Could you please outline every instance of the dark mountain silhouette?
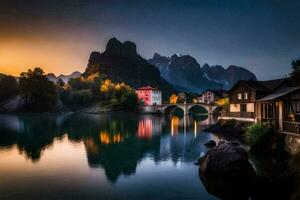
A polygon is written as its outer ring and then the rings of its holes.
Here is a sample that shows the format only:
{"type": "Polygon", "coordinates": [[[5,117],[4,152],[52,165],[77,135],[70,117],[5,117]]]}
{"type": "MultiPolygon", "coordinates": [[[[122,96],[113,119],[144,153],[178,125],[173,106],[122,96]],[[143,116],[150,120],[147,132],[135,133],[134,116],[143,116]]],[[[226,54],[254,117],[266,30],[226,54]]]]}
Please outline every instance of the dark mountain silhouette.
{"type": "Polygon", "coordinates": [[[155,53],[152,59],[149,60],[150,63],[158,67],[161,73],[164,78],[175,86],[178,90],[182,91],[182,90],[194,92],[200,92],[208,88],[221,88],[221,85],[213,81],[208,80],[204,75],[199,64],[194,58],[188,55],[178,56],[175,53],[173,56],[169,57],[162,56],[156,53],[155,53]]]}
{"type": "Polygon", "coordinates": [[[219,65],[213,66],[209,66],[207,63],[203,65],[202,70],[207,78],[223,85],[223,88],[227,89],[231,88],[234,84],[241,80],[257,80],[256,76],[253,73],[246,69],[242,67],[231,65],[226,69],[219,65]]]}
{"type": "Polygon", "coordinates": [[[170,57],[162,56],[157,53],[155,53],[152,59],[149,60],[149,62],[157,67],[160,71],[162,75],[165,79],[171,83],[179,90],[184,90],[194,92],[201,92],[208,88],[213,89],[228,89],[234,85],[237,81],[242,80],[248,80],[252,79],[256,80],[255,75],[249,71],[241,67],[235,66],[231,66],[226,69],[221,66],[210,66],[206,63],[202,68],[200,65],[194,58],[189,55],[181,55],[179,56],[175,54],[170,57]]]}
{"type": "Polygon", "coordinates": [[[161,77],[160,72],[156,67],[149,63],[136,52],[136,46],[133,42],[127,41],[123,43],[115,38],[111,38],[107,44],[106,49],[103,53],[97,52],[92,52],[90,56],[88,64],[86,70],[82,75],[86,77],[90,75],[98,72],[101,74],[106,74],[112,81],[117,82],[124,82],[130,85],[135,88],[148,85],[159,88],[162,91],[165,98],[175,91],[172,85],[168,83],[165,79],[161,77]]]}

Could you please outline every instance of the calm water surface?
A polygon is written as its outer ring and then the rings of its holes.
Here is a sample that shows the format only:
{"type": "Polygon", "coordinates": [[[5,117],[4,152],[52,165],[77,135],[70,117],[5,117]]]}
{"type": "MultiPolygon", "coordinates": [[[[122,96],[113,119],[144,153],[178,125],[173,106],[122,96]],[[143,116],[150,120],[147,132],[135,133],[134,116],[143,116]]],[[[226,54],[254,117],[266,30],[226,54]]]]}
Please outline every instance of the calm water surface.
{"type": "Polygon", "coordinates": [[[194,162],[208,150],[202,145],[211,139],[218,140],[216,136],[202,131],[208,124],[213,123],[214,119],[202,117],[198,119],[144,115],[124,114],[91,115],[85,114],[64,114],[60,115],[40,114],[27,114],[25,115],[0,115],[0,199],[147,199],[218,199],[208,193],[199,178],[198,169],[194,162]]]}

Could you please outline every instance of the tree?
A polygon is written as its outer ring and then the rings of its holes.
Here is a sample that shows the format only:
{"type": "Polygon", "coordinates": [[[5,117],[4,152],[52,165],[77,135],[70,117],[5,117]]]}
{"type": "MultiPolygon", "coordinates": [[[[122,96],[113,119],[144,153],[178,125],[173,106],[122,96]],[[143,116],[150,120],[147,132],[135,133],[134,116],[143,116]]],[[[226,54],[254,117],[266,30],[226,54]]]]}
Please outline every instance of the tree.
{"type": "Polygon", "coordinates": [[[22,96],[25,102],[25,109],[39,111],[49,110],[55,106],[57,97],[56,88],[53,82],[49,81],[43,70],[40,68],[35,68],[33,71],[30,69],[26,72],[21,73],[19,82],[20,88],[20,93],[22,96]]]}
{"type": "Polygon", "coordinates": [[[291,73],[290,74],[290,79],[293,85],[299,86],[300,84],[300,59],[297,60],[293,61],[292,62],[292,67],[293,69],[291,73]]]}
{"type": "Polygon", "coordinates": [[[123,108],[130,111],[134,111],[136,108],[138,102],[138,98],[134,90],[130,90],[130,91],[123,93],[123,94],[121,98],[121,103],[123,108]]]}
{"type": "Polygon", "coordinates": [[[90,87],[91,81],[87,80],[85,80],[81,77],[77,77],[79,78],[73,78],[69,79],[68,83],[71,87],[74,90],[78,90],[89,89],[90,87]]]}
{"type": "Polygon", "coordinates": [[[0,102],[5,101],[12,97],[16,96],[18,94],[19,88],[18,84],[16,80],[13,76],[7,75],[2,75],[1,73],[0,80],[0,102]]]}

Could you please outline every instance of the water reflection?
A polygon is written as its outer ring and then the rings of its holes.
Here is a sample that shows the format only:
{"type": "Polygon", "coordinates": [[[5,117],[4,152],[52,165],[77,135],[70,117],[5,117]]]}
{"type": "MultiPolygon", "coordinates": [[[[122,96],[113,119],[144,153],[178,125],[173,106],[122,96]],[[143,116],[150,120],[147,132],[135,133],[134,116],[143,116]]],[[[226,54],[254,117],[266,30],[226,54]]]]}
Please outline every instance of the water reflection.
{"type": "Polygon", "coordinates": [[[162,116],[145,115],[103,115],[68,114],[62,115],[36,114],[26,115],[4,115],[0,116],[3,122],[0,126],[0,151],[4,149],[8,150],[16,147],[20,153],[33,162],[38,162],[42,157],[44,152],[51,147],[56,140],[61,140],[65,134],[70,142],[77,143],[83,142],[86,152],[88,164],[91,168],[103,168],[107,177],[111,182],[115,182],[121,174],[126,175],[134,174],[138,164],[144,159],[150,158],[157,163],[166,160],[170,160],[175,164],[179,162],[194,162],[200,154],[206,150],[203,146],[199,145],[199,141],[205,142],[211,138],[210,134],[200,132],[213,120],[211,116],[194,119],[190,117],[183,118],[162,116]]]}

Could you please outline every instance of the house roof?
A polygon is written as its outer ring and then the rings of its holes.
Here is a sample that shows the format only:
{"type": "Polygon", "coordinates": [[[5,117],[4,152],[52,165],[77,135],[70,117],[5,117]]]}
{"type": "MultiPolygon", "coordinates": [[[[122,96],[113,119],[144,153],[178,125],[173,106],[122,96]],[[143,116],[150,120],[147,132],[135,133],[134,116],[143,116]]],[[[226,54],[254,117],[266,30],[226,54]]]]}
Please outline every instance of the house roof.
{"type": "Polygon", "coordinates": [[[287,79],[283,79],[285,78],[281,79],[277,79],[265,81],[257,81],[253,80],[245,81],[242,80],[237,82],[229,91],[229,92],[235,89],[238,85],[242,84],[247,86],[257,91],[266,92],[271,92],[278,89],[285,84],[287,84],[287,79]]]}
{"type": "Polygon", "coordinates": [[[223,97],[224,95],[227,91],[222,89],[208,89],[206,90],[199,95],[200,96],[207,92],[207,91],[211,91],[212,92],[216,95],[220,97],[223,97]]]}
{"type": "Polygon", "coordinates": [[[286,95],[291,93],[295,91],[300,89],[300,87],[284,87],[286,88],[282,88],[265,97],[258,100],[256,101],[258,102],[262,102],[275,100],[286,95]]]}
{"type": "Polygon", "coordinates": [[[287,79],[283,78],[284,79],[277,79],[265,81],[259,81],[263,86],[271,90],[275,90],[277,89],[284,84],[287,83],[287,79]]]}
{"type": "Polygon", "coordinates": [[[136,90],[159,90],[150,86],[143,86],[145,87],[141,87],[136,90]]]}
{"type": "Polygon", "coordinates": [[[241,80],[237,82],[228,92],[230,92],[235,89],[238,85],[244,85],[253,89],[257,91],[270,92],[271,92],[271,90],[263,85],[261,82],[252,80],[246,81],[241,80]]]}

